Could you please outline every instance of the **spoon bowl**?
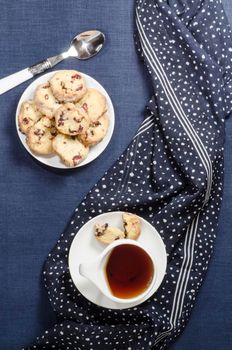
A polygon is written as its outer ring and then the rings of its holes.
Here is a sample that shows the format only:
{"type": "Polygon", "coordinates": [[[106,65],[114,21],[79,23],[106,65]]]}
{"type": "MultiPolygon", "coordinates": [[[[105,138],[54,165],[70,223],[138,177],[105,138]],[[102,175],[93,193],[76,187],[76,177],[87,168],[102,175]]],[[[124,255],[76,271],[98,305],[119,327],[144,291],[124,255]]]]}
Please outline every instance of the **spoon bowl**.
{"type": "Polygon", "coordinates": [[[90,30],[92,31],[87,31],[80,34],[74,37],[71,42],[70,47],[68,51],[68,56],[78,58],[76,59],[84,60],[89,59],[89,58],[94,56],[100,51],[103,46],[105,41],[105,37],[103,33],[99,31],[95,30],[90,30]]]}

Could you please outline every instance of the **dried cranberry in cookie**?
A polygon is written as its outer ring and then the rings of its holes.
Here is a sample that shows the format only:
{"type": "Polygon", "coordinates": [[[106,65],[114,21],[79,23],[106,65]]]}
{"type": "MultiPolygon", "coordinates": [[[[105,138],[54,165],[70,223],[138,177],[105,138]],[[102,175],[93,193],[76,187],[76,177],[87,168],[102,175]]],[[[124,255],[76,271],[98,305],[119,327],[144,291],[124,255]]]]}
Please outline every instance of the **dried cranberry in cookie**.
{"type": "Polygon", "coordinates": [[[78,139],[77,137],[71,137],[66,135],[60,134],[59,134],[54,138],[53,143],[53,147],[54,151],[58,154],[64,163],[68,166],[75,166],[82,162],[87,156],[89,151],[89,148],[84,146],[78,139]]]}
{"type": "Polygon", "coordinates": [[[18,122],[19,128],[22,133],[26,134],[30,127],[34,125],[42,116],[42,115],[39,111],[35,105],[34,101],[30,100],[23,102],[21,106],[20,111],[18,118],[18,122]]]}
{"type": "Polygon", "coordinates": [[[109,124],[109,119],[107,115],[105,113],[104,115],[100,117],[97,121],[93,122],[90,123],[90,126],[87,131],[83,134],[79,136],[80,141],[84,143],[84,144],[88,146],[92,146],[100,142],[105,136],[107,132],[109,124]]]}
{"type": "Polygon", "coordinates": [[[53,152],[52,141],[56,135],[58,133],[57,132],[54,126],[54,120],[47,117],[42,117],[39,121],[34,124],[28,131],[26,141],[29,147],[34,153],[44,155],[52,154],[53,152]]]}
{"type": "Polygon", "coordinates": [[[56,111],[60,106],[59,102],[57,101],[52,93],[52,92],[49,81],[48,83],[42,84],[38,86],[35,92],[34,99],[35,104],[38,109],[41,113],[42,114],[52,119],[56,111]]]}
{"type": "Polygon", "coordinates": [[[87,90],[84,78],[83,77],[78,71],[72,70],[64,70],[56,73],[54,75],[50,80],[51,88],[54,95],[56,97],[58,101],[63,102],[77,102],[83,97],[87,90]]]}
{"type": "Polygon", "coordinates": [[[65,103],[56,111],[55,116],[56,127],[58,131],[64,134],[72,136],[84,134],[87,130],[89,127],[89,120],[88,116],[84,110],[82,108],[78,107],[71,103],[65,103]]]}
{"type": "Polygon", "coordinates": [[[97,90],[93,88],[89,88],[88,87],[87,92],[84,96],[78,103],[82,108],[84,108],[88,115],[91,121],[95,121],[106,112],[107,108],[106,99],[104,95],[103,95],[97,90]]]}

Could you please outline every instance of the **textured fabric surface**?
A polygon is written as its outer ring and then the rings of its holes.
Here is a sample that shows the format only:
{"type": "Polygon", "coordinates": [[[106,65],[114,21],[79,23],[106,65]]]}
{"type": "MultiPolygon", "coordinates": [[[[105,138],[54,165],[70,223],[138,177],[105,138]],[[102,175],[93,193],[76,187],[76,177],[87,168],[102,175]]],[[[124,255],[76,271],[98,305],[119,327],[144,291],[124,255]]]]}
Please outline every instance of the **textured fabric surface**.
{"type": "MultiPolygon", "coordinates": [[[[42,264],[48,252],[57,240],[64,228],[76,204],[81,201],[82,197],[119,155],[133,135],[142,118],[142,110],[145,102],[150,94],[146,82],[145,73],[137,59],[133,43],[133,1],[116,1],[101,1],[73,1],[52,3],[33,1],[10,2],[1,1],[2,9],[0,21],[1,31],[4,35],[0,41],[1,51],[0,63],[2,76],[33,63],[64,48],[71,37],[78,31],[88,29],[88,23],[101,29],[108,35],[108,43],[104,51],[92,61],[83,63],[72,60],[62,63],[59,67],[78,68],[98,79],[110,93],[116,107],[117,122],[113,140],[103,155],[91,165],[75,172],[59,173],[42,167],[28,156],[18,141],[14,125],[14,114],[18,99],[27,83],[0,97],[0,105],[2,118],[1,129],[1,192],[2,218],[1,222],[2,244],[1,263],[2,267],[2,281],[1,315],[5,315],[1,322],[1,338],[0,345],[2,349],[16,349],[32,341],[34,337],[52,325],[55,321],[42,286],[40,277],[42,264]],[[13,43],[18,46],[13,50],[13,43]]],[[[231,189],[230,184],[231,162],[230,151],[231,141],[230,134],[232,121],[228,121],[227,128],[225,196],[215,253],[207,279],[202,289],[191,320],[184,334],[173,347],[177,349],[229,349],[231,344],[231,315],[228,306],[231,302],[231,283],[230,270],[227,266],[231,253],[229,244],[230,240],[230,199],[231,189]]]]}

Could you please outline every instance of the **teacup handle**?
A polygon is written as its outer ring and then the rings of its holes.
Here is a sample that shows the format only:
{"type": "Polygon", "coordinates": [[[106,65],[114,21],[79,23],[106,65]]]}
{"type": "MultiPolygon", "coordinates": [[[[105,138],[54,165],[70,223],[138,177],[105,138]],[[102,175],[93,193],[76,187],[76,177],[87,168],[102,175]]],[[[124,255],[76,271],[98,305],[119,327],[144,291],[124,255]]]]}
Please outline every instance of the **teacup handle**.
{"type": "Polygon", "coordinates": [[[95,286],[99,288],[99,272],[98,268],[99,266],[98,261],[95,261],[91,262],[85,262],[80,264],[79,267],[79,271],[80,275],[86,278],[96,285],[95,286]]]}

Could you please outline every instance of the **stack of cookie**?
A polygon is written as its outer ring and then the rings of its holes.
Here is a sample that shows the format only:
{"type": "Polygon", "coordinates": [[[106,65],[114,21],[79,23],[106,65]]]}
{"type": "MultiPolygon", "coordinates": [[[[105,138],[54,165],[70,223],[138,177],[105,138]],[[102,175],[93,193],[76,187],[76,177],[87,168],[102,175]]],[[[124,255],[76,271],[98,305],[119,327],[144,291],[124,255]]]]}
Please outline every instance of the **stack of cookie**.
{"type": "Polygon", "coordinates": [[[109,120],[107,114],[107,107],[106,98],[98,90],[87,87],[83,76],[78,72],[74,70],[65,70],[55,73],[47,83],[38,86],[35,92],[33,100],[26,101],[22,103],[18,119],[19,128],[22,133],[26,134],[26,141],[31,151],[40,155],[46,155],[57,154],[67,166],[76,166],[86,158],[89,152],[89,147],[93,146],[100,142],[105,136],[109,125],[109,120]]]}

